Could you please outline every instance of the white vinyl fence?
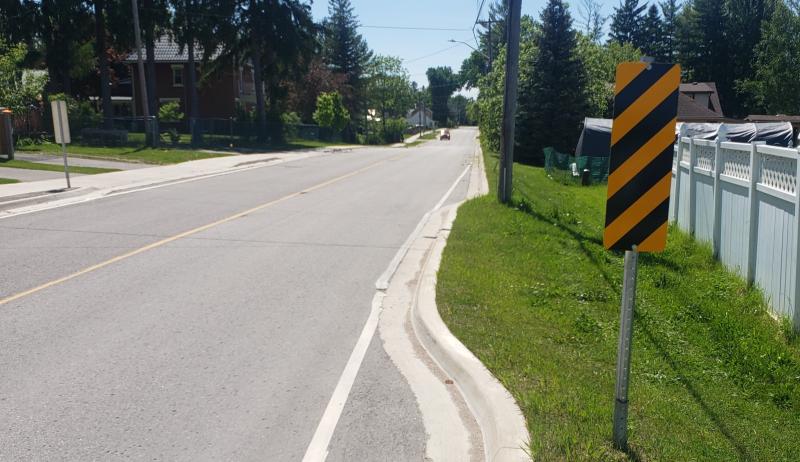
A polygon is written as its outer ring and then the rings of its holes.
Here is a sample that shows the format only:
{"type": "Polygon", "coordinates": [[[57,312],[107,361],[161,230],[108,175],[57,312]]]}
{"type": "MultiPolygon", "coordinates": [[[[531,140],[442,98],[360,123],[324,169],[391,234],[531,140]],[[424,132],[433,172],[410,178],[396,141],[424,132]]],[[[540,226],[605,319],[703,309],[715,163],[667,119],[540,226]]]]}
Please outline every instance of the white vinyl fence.
{"type": "Polygon", "coordinates": [[[717,140],[705,140],[680,136],[675,146],[675,153],[670,208],[670,219],[699,240],[710,243],[716,256],[722,263],[762,289],[775,316],[792,318],[796,328],[800,329],[800,281],[797,269],[800,233],[800,203],[798,192],[798,180],[800,173],[797,149],[768,146],[761,143],[736,143],[717,140]]]}

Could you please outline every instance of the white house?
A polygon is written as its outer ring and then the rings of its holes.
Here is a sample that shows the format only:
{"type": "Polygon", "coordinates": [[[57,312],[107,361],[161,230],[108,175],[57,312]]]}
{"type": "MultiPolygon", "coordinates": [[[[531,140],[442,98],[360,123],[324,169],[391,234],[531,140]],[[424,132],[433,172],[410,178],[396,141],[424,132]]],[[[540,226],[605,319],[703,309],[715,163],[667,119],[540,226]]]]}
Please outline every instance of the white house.
{"type": "Polygon", "coordinates": [[[417,127],[421,125],[427,128],[432,128],[436,125],[432,117],[432,111],[426,108],[424,109],[416,108],[408,113],[406,120],[408,125],[413,127],[417,127]]]}

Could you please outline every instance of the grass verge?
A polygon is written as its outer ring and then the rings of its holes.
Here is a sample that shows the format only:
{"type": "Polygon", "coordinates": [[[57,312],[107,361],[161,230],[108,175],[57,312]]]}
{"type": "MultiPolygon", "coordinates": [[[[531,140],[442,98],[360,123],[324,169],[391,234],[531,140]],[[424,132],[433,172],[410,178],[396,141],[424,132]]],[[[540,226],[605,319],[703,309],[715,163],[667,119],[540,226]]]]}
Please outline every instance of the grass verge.
{"type": "MultiPolygon", "coordinates": [[[[610,441],[622,267],[621,254],[606,252],[602,245],[605,187],[564,186],[548,178],[542,169],[515,164],[513,206],[501,206],[492,195],[470,201],[461,207],[446,247],[438,277],[437,302],[446,324],[484,363],[514,395],[528,422],[533,460],[725,460],[796,460],[800,450],[800,346],[795,334],[766,314],[763,296],[713,260],[711,250],[672,228],[665,253],[641,255],[633,344],[628,453],[615,450],[610,441]]],[[[496,158],[485,156],[491,184],[495,189],[496,158]]]]}
{"type": "MultiPolygon", "coordinates": [[[[20,160],[0,160],[0,168],[10,168],[47,171],[61,172],[65,171],[63,165],[38,163],[20,160]]],[[[86,174],[96,174],[114,172],[119,170],[115,169],[74,166],[70,166],[69,169],[71,173],[86,174]]]]}
{"type": "Polygon", "coordinates": [[[0,178],[0,184],[8,184],[19,183],[19,180],[13,179],[4,178],[0,178]]]}
{"type": "MultiPolygon", "coordinates": [[[[106,147],[83,146],[78,144],[73,144],[68,147],[69,154],[74,156],[81,157],[162,165],[223,156],[240,153],[244,150],[248,152],[272,152],[322,148],[331,146],[342,145],[342,143],[310,140],[292,140],[280,145],[261,146],[255,145],[243,147],[226,148],[225,146],[214,147],[214,152],[210,152],[181,147],[175,148],[161,148],[155,149],[138,146],[106,147]]],[[[16,149],[25,152],[61,153],[61,146],[53,143],[46,143],[21,146],[16,149]]]]}
{"type": "MultiPolygon", "coordinates": [[[[172,164],[208,158],[219,157],[226,154],[179,149],[156,149],[137,147],[98,147],[75,145],[68,146],[68,154],[79,157],[154,164],[172,164]]],[[[52,143],[44,143],[36,145],[29,145],[17,148],[23,152],[61,153],[61,147],[52,143]]]]}

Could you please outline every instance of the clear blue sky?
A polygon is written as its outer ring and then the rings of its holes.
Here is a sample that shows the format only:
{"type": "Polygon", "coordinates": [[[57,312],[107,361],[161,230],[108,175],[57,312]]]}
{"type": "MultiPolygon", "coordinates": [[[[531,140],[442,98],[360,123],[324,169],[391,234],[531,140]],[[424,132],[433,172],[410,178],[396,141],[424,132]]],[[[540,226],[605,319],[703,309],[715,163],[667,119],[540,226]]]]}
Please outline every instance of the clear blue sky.
{"type": "MultiPolygon", "coordinates": [[[[428,84],[425,72],[429,67],[450,66],[457,72],[462,62],[472,51],[464,44],[448,43],[449,38],[475,44],[471,30],[477,16],[480,0],[350,0],[362,26],[359,30],[375,53],[400,57],[411,75],[411,79],[424,86],[428,84]],[[399,27],[422,27],[456,29],[447,31],[384,29],[380,26],[399,27]]],[[[545,0],[522,0],[522,12],[537,19],[546,2],[545,0]]],[[[321,20],[327,16],[328,0],[313,0],[312,9],[315,20],[321,20]]],[[[618,0],[599,0],[603,7],[602,13],[607,16],[613,12],[613,7],[619,4],[618,0]]],[[[576,9],[579,4],[577,0],[571,5],[573,20],[579,20],[580,16],[576,9]]],[[[481,16],[482,20],[487,17],[488,5],[495,0],[486,0],[481,16]]]]}

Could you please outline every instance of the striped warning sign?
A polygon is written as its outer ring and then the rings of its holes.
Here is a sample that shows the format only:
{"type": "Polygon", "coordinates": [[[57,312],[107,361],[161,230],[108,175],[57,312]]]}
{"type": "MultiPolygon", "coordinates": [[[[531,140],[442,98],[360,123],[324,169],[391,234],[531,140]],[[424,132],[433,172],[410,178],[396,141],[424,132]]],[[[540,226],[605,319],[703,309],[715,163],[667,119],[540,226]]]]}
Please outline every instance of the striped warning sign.
{"type": "Polygon", "coordinates": [[[666,244],[668,212],[680,73],[679,65],[636,62],[625,62],[617,66],[607,197],[604,244],[607,249],[620,250],[630,250],[635,244],[640,252],[662,251],[666,244]]]}

